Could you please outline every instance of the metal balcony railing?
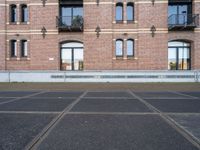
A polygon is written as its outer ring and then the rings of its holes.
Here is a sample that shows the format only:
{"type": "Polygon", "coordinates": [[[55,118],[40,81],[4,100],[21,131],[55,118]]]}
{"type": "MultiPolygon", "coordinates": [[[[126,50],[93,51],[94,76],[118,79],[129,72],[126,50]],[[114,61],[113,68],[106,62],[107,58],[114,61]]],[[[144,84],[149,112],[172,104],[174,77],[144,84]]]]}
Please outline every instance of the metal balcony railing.
{"type": "Polygon", "coordinates": [[[83,31],[83,17],[81,16],[59,16],[61,17],[56,17],[57,26],[59,30],[66,31],[75,31],[79,32],[83,31]]]}
{"type": "Polygon", "coordinates": [[[199,14],[174,14],[170,16],[169,15],[168,22],[168,26],[169,30],[182,30],[193,29],[199,26],[199,14]]]}

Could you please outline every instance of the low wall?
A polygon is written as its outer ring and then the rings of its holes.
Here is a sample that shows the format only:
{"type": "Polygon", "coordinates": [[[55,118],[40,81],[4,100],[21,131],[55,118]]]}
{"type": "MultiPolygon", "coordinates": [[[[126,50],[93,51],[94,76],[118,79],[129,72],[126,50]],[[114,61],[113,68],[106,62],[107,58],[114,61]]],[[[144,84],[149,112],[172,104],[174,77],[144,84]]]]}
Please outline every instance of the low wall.
{"type": "Polygon", "coordinates": [[[52,71],[1,71],[0,74],[0,82],[199,82],[200,80],[200,71],[92,71],[74,72],[52,71]]]}

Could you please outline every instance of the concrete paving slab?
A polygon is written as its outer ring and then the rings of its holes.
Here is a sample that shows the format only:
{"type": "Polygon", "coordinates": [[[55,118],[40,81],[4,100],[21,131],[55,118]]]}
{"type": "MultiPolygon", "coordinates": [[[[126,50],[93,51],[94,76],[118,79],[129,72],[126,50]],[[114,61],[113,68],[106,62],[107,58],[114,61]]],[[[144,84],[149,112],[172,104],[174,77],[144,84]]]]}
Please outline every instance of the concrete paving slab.
{"type": "Polygon", "coordinates": [[[200,98],[200,92],[183,92],[181,93],[185,94],[196,97],[200,98]]]}
{"type": "Polygon", "coordinates": [[[146,101],[158,109],[163,112],[173,112],[182,113],[180,112],[189,113],[187,112],[192,113],[200,113],[200,99],[145,99],[145,101],[146,101]]]}
{"type": "Polygon", "coordinates": [[[37,148],[39,150],[59,149],[82,150],[199,150],[195,147],[174,129],[167,124],[158,116],[152,116],[144,115],[146,116],[136,115],[132,116],[114,115],[66,115],[61,121],[48,135],[37,148]]]}
{"type": "Polygon", "coordinates": [[[27,96],[38,92],[34,91],[0,91],[0,97],[22,97],[27,96]]]}
{"type": "Polygon", "coordinates": [[[88,92],[85,97],[125,97],[129,98],[133,96],[132,95],[125,91],[112,91],[104,92],[106,91],[103,92],[100,91],[96,92],[88,92]]]}
{"type": "Polygon", "coordinates": [[[175,98],[173,99],[180,98],[190,98],[189,96],[185,96],[183,95],[170,92],[134,92],[135,94],[144,99],[151,99],[156,98],[154,99],[165,98],[175,98]]]}
{"type": "Polygon", "coordinates": [[[174,120],[181,126],[186,130],[190,132],[193,135],[200,140],[200,114],[189,114],[185,115],[170,115],[170,117],[174,120]]]}
{"type": "Polygon", "coordinates": [[[80,112],[151,112],[151,110],[138,100],[132,99],[100,99],[102,98],[96,99],[88,99],[84,98],[77,104],[74,107],[71,111],[80,112]]]}
{"type": "Polygon", "coordinates": [[[27,99],[23,99],[9,103],[1,105],[0,106],[0,111],[62,111],[76,99],[68,98],[59,98],[61,99],[56,98],[52,99],[54,98],[47,99],[41,98],[43,99],[37,98],[25,98],[27,99]]]}
{"type": "Polygon", "coordinates": [[[45,114],[41,115],[35,114],[0,114],[0,149],[3,150],[22,150],[38,133],[56,116],[54,115],[49,115],[45,114]]]}
{"type": "Polygon", "coordinates": [[[59,91],[55,92],[48,92],[44,93],[34,96],[35,97],[52,97],[56,98],[61,97],[79,97],[83,92],[70,91],[64,92],[59,91]]]}

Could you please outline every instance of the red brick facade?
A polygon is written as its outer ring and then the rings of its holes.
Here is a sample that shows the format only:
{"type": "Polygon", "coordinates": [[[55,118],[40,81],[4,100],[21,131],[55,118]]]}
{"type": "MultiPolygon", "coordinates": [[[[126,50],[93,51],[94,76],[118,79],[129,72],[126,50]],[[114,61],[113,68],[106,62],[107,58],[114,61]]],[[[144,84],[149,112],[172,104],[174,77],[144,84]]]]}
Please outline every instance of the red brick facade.
{"type": "MultiPolygon", "coordinates": [[[[83,0],[84,18],[84,32],[60,32],[56,26],[56,16],[59,16],[59,4],[58,0],[47,0],[44,7],[41,0],[8,0],[0,0],[0,70],[60,70],[60,43],[71,41],[78,41],[84,43],[84,70],[168,70],[168,41],[175,40],[183,40],[190,41],[192,45],[191,56],[192,70],[200,69],[200,28],[195,28],[194,31],[168,31],[168,0],[156,0],[154,6],[151,0],[99,0],[99,4],[98,6],[96,0],[83,0]],[[115,55],[115,39],[123,39],[125,43],[127,39],[134,39],[135,43],[134,48],[134,57],[127,57],[126,54],[122,57],[118,58],[115,55]],[[121,23],[116,23],[115,18],[115,8],[117,2],[122,2],[124,5],[124,21],[121,23]],[[28,24],[24,24],[20,23],[20,8],[21,4],[25,4],[28,6],[29,18],[28,24]],[[134,3],[134,22],[130,23],[127,23],[126,18],[126,5],[129,1],[134,3]],[[18,20],[16,24],[11,24],[9,21],[10,11],[10,4],[17,4],[17,10],[18,20]],[[28,40],[28,58],[20,58],[20,40],[24,39],[28,40]],[[10,46],[9,41],[13,39],[17,40],[17,58],[10,58],[10,46]],[[150,30],[153,24],[156,28],[155,36],[153,38],[150,30]],[[45,38],[43,38],[41,30],[44,26],[47,30],[45,38]],[[98,25],[101,30],[99,37],[97,37],[95,30],[98,25]]],[[[197,0],[193,2],[193,14],[200,14],[200,1],[197,0]]],[[[126,44],[124,45],[124,51],[126,51],[126,44]]]]}

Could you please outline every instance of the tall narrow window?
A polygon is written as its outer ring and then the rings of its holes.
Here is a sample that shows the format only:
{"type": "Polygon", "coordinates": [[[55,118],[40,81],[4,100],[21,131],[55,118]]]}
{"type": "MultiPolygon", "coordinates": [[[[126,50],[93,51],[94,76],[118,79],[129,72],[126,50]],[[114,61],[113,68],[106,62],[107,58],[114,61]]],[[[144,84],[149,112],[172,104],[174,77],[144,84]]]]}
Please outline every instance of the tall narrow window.
{"type": "Polygon", "coordinates": [[[127,21],[134,21],[134,4],[132,3],[128,3],[127,6],[127,21]]]}
{"type": "Polygon", "coordinates": [[[115,52],[117,57],[119,57],[123,56],[123,40],[119,39],[120,40],[116,40],[116,47],[115,52]]]}
{"type": "Polygon", "coordinates": [[[123,4],[121,3],[117,3],[116,6],[116,21],[119,22],[123,21],[123,4]]]}
{"type": "Polygon", "coordinates": [[[11,5],[10,8],[10,22],[13,23],[17,22],[17,9],[16,5],[11,5]]]}
{"type": "Polygon", "coordinates": [[[127,56],[132,57],[134,56],[134,40],[130,39],[128,40],[127,41],[127,56]]]}
{"type": "Polygon", "coordinates": [[[21,57],[27,57],[28,55],[28,47],[27,40],[22,40],[21,43],[21,57]]]}
{"type": "Polygon", "coordinates": [[[190,43],[179,41],[173,41],[168,43],[168,69],[171,70],[190,70],[191,68],[191,47],[190,43]]]}
{"type": "Polygon", "coordinates": [[[25,22],[24,23],[28,22],[28,10],[27,5],[22,5],[21,8],[21,22],[25,22]]]}
{"type": "Polygon", "coordinates": [[[11,40],[10,43],[10,56],[12,57],[16,57],[17,55],[17,44],[16,40],[11,40]]]}

